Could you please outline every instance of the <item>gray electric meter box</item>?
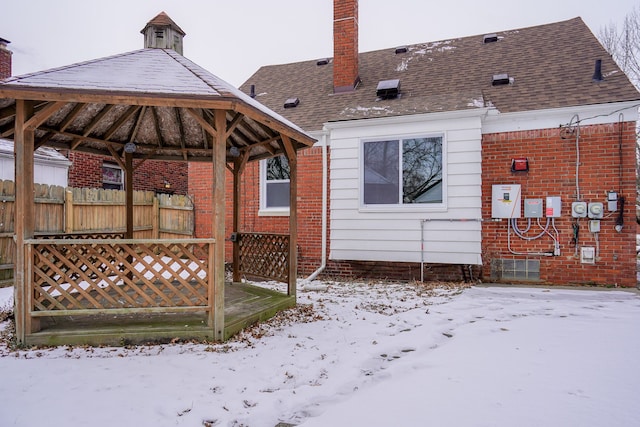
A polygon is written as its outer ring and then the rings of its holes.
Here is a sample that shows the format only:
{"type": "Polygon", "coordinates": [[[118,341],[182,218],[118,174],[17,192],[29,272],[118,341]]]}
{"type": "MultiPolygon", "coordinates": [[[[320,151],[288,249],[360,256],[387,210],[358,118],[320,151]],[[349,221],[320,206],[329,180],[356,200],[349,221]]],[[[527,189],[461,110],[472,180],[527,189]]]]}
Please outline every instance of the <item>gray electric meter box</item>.
{"type": "Polygon", "coordinates": [[[521,186],[518,184],[498,184],[492,186],[492,218],[521,218],[521,186]]]}
{"type": "Polygon", "coordinates": [[[543,199],[524,199],[524,218],[541,218],[543,215],[543,199]]]}

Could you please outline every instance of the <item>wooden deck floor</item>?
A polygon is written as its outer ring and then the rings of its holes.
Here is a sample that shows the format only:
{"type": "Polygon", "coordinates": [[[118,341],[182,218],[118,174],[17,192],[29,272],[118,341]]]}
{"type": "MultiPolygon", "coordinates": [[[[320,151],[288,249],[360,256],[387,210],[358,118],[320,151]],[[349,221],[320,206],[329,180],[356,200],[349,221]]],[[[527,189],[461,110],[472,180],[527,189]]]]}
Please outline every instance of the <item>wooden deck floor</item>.
{"type": "MultiPolygon", "coordinates": [[[[187,340],[192,339],[213,341],[213,331],[206,323],[206,314],[202,313],[114,315],[101,315],[46,317],[41,319],[41,330],[27,336],[26,345],[117,345],[138,344],[154,342],[168,342],[175,339],[187,340]]],[[[277,312],[295,306],[295,297],[242,283],[226,283],[225,288],[225,316],[224,339],[226,340],[247,326],[274,316],[277,312]]]]}

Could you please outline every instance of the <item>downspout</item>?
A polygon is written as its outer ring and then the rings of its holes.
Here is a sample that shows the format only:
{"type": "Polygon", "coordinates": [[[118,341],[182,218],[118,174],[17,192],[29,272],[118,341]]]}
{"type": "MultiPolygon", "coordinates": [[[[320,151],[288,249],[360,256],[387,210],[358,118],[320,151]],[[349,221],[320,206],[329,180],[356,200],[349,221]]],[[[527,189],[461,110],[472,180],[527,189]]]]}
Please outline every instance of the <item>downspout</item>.
{"type": "Polygon", "coordinates": [[[327,134],[323,133],[321,138],[322,158],[322,201],[321,206],[322,210],[321,217],[321,266],[305,279],[305,281],[312,281],[326,268],[327,248],[327,214],[328,192],[327,183],[328,173],[327,138],[327,134]]]}

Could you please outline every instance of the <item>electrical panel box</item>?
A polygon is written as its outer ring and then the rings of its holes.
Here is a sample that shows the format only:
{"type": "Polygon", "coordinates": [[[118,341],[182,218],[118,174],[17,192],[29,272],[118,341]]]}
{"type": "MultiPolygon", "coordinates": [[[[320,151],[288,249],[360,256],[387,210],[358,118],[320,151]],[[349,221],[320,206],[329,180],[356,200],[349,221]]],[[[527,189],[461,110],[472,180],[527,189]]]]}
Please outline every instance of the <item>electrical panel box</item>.
{"type": "Polygon", "coordinates": [[[520,192],[522,187],[518,184],[498,184],[492,186],[492,218],[521,218],[521,199],[520,192]]]}
{"type": "Polygon", "coordinates": [[[544,215],[542,215],[542,209],[543,203],[542,199],[524,199],[524,218],[540,218],[544,215]]]}
{"type": "Polygon", "coordinates": [[[546,199],[546,203],[545,216],[547,217],[556,218],[561,216],[561,197],[557,196],[547,196],[546,199]]]}
{"type": "Polygon", "coordinates": [[[588,204],[588,217],[594,219],[599,219],[603,217],[603,212],[604,210],[603,203],[599,202],[592,202],[588,204]]]}
{"type": "Polygon", "coordinates": [[[582,218],[587,216],[587,203],[585,202],[579,201],[577,202],[573,202],[572,205],[572,217],[577,218],[582,218]]]}
{"type": "Polygon", "coordinates": [[[599,233],[600,231],[600,220],[590,220],[589,223],[589,231],[593,233],[599,233]]]}

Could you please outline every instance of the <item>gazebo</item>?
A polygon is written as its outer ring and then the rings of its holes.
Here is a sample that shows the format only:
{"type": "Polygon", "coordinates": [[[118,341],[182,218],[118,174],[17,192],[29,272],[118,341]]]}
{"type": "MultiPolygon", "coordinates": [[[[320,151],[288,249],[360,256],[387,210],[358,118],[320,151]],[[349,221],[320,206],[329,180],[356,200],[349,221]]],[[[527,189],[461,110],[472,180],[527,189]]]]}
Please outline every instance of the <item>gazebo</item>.
{"type": "Polygon", "coordinates": [[[129,332],[123,327],[117,332],[125,341],[130,338],[191,337],[196,329],[205,337],[221,341],[230,334],[225,328],[225,244],[225,170],[229,169],[234,175],[233,249],[234,279],[238,280],[243,257],[243,236],[239,229],[240,177],[247,162],[285,154],[290,165],[290,235],[259,240],[263,247],[258,266],[268,260],[285,266],[286,273],[277,276],[288,284],[288,295],[295,302],[296,268],[296,151],[314,144],[315,140],[295,125],[174,51],[167,49],[142,49],[136,51],[11,78],[0,82],[0,137],[14,140],[16,167],[15,238],[16,247],[15,276],[15,324],[18,344],[100,342],[91,338],[100,333],[87,326],[87,319],[118,318],[119,326],[134,323],[148,327],[129,332]],[[40,146],[111,156],[125,172],[126,208],[126,232],[124,236],[96,235],[79,236],[57,235],[34,239],[33,152],[40,146]],[[210,238],[170,240],[134,239],[133,228],[134,209],[132,179],[136,164],[148,159],[211,163],[212,234],[210,238]],[[66,320],[73,330],[64,338],[51,341],[56,332],[43,333],[44,319],[66,320]],[[181,327],[155,330],[158,319],[176,318],[181,327]],[[181,316],[205,314],[199,324],[186,328],[181,316]]]}

